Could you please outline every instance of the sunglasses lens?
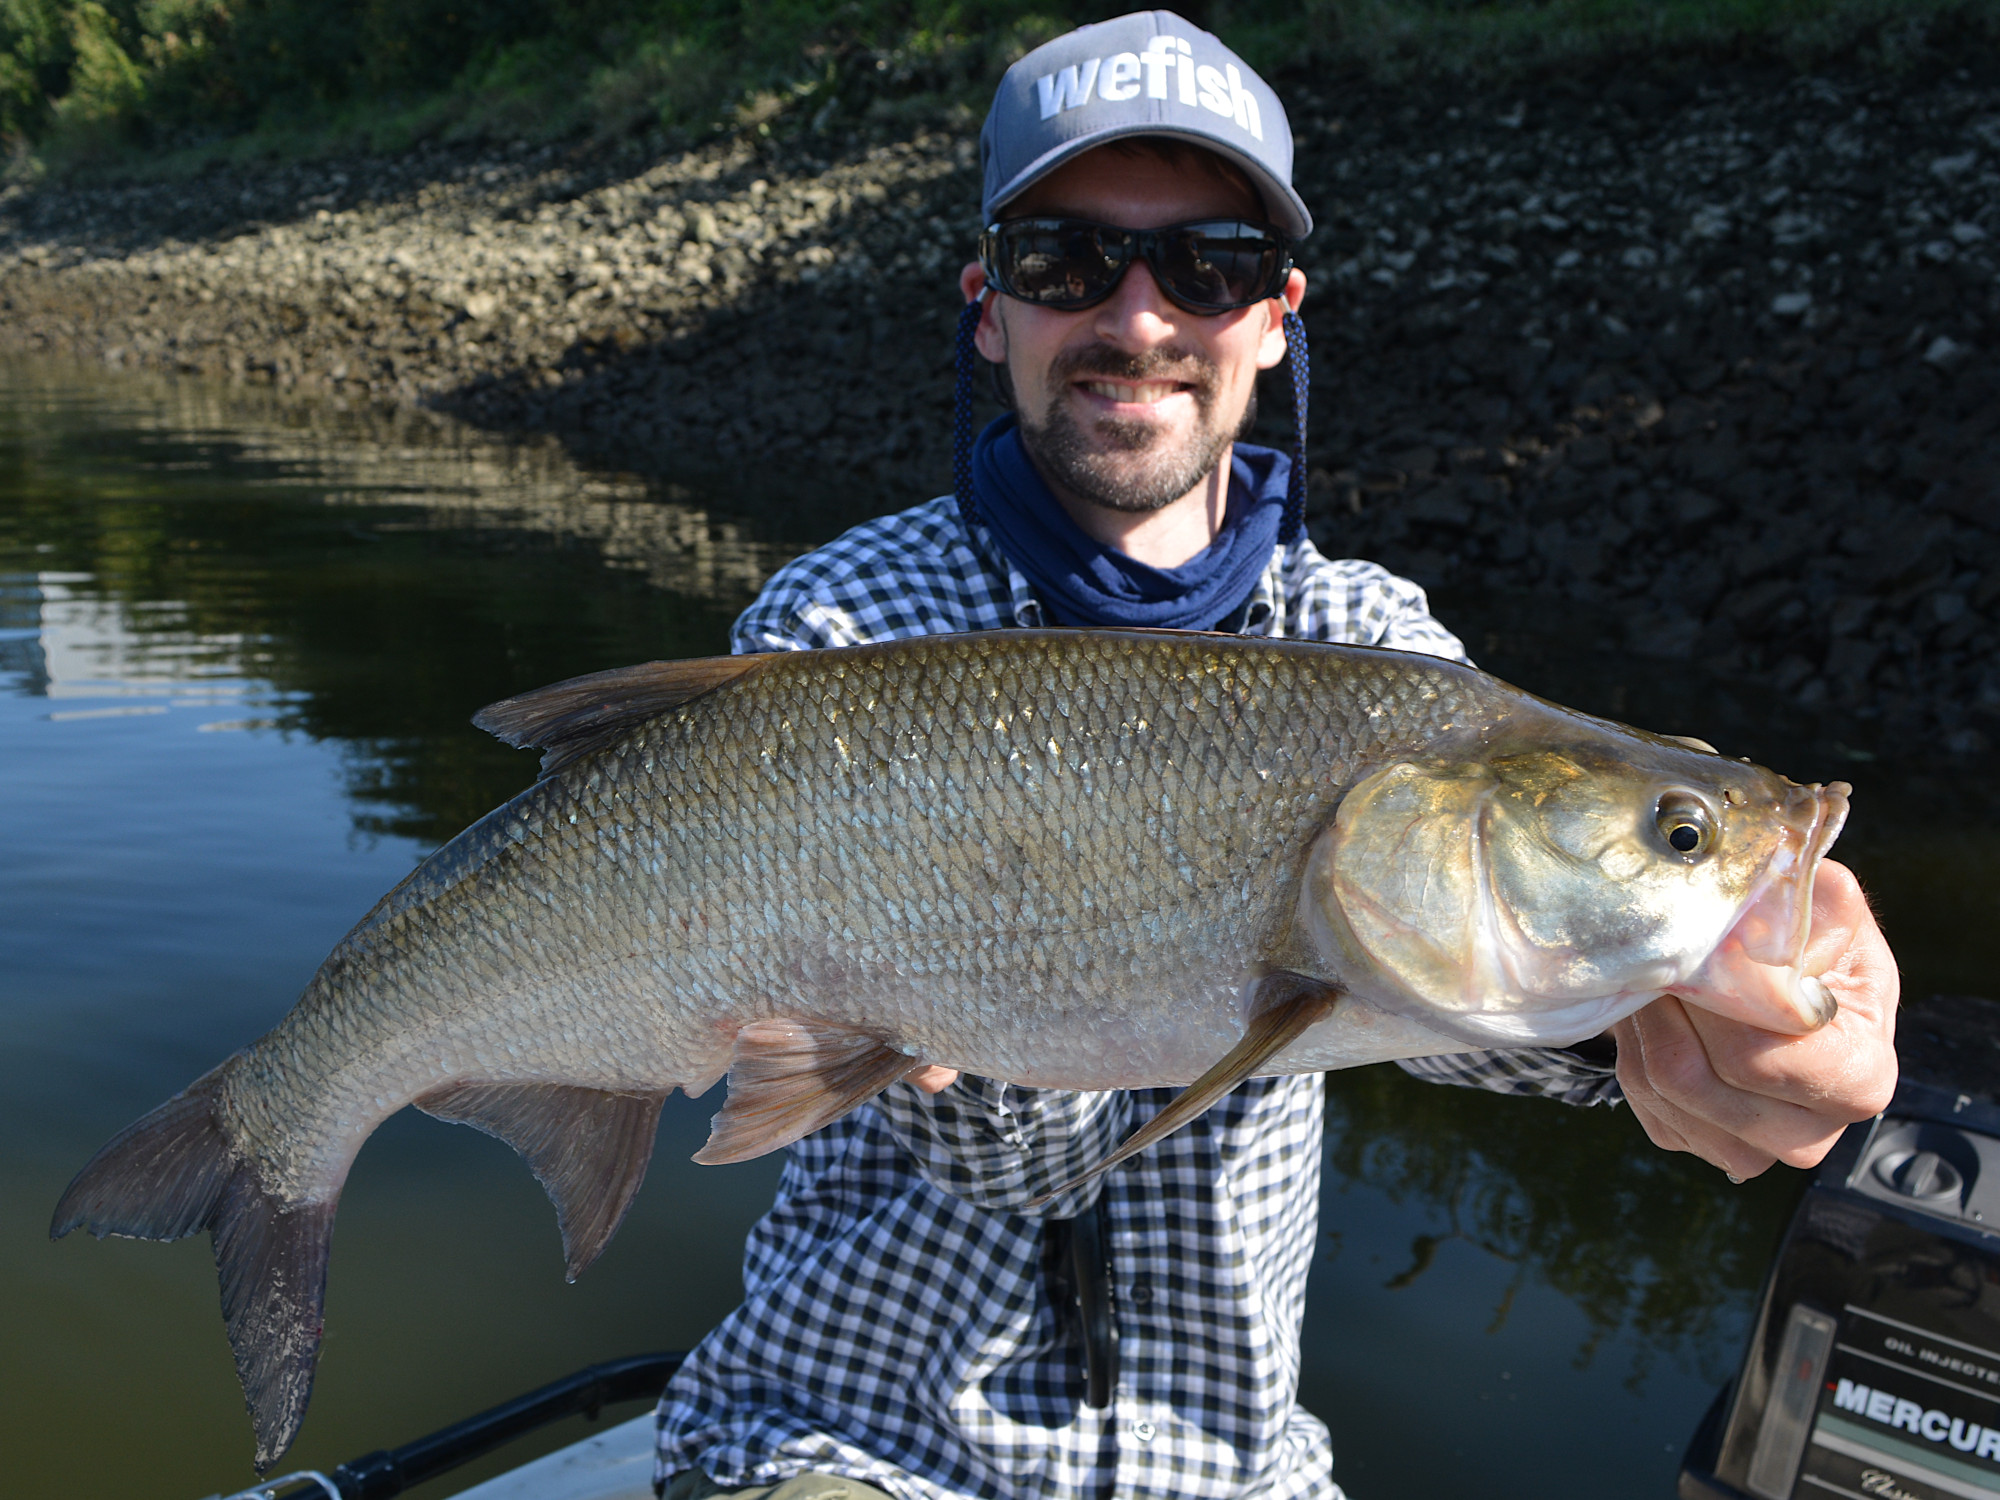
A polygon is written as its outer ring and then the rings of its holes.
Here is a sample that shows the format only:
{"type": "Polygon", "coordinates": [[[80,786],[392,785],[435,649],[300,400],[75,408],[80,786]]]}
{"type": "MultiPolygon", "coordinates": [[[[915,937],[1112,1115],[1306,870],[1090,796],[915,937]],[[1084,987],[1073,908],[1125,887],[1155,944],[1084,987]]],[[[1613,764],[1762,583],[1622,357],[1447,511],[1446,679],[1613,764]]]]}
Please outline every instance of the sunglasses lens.
{"type": "Polygon", "coordinates": [[[1083,308],[1101,299],[1115,287],[1137,250],[1143,248],[1149,265],[1166,293],[1182,305],[1201,312],[1226,312],[1277,294],[1279,274],[1287,264],[1286,242],[1275,231],[1248,221],[1211,221],[1146,231],[1130,231],[1080,220],[1028,219],[997,225],[988,242],[1000,288],[1018,299],[1055,308],[1083,308]]]}
{"type": "Polygon", "coordinates": [[[1057,307],[1081,305],[1098,299],[1112,287],[1130,256],[1128,247],[1111,242],[1116,231],[1081,222],[1024,221],[1004,226],[999,236],[1000,267],[1008,293],[1022,300],[1057,307]]]}
{"type": "Polygon", "coordinates": [[[1283,254],[1281,244],[1268,232],[1250,223],[1216,223],[1182,226],[1160,236],[1153,266],[1167,292],[1193,307],[1224,309],[1242,306],[1273,294],[1273,285],[1283,254]]]}

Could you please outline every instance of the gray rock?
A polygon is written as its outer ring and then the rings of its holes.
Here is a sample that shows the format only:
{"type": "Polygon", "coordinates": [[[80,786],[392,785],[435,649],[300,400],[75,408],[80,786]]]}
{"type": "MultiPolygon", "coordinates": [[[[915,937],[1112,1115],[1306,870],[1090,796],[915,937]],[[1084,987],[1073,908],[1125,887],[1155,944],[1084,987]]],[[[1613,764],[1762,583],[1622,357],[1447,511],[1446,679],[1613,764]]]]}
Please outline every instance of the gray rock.
{"type": "Polygon", "coordinates": [[[1684,660],[1691,659],[1702,632],[1702,622],[1686,614],[1672,612],[1638,616],[1627,628],[1627,647],[1636,655],[1653,659],[1684,660]]]}
{"type": "Polygon", "coordinates": [[[1928,346],[1923,355],[1924,362],[1939,369],[1950,370],[1962,363],[1969,351],[1962,345],[1945,335],[1938,335],[1928,346]]]}

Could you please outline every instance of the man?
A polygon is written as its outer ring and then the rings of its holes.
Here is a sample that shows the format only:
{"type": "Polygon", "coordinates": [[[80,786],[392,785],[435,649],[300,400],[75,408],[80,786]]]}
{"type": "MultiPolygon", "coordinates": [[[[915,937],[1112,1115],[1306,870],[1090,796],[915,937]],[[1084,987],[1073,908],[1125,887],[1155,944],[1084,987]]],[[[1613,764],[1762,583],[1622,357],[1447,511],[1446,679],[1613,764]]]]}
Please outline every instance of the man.
{"type": "MultiPolygon", "coordinates": [[[[1315,1237],[1323,1082],[1318,1076],[1256,1079],[1116,1172],[1036,1210],[1029,1203],[1101,1157],[1174,1095],[1170,1089],[1084,1094],[1025,1089],[930,1068],[790,1150],[776,1205],[750,1236],[744,1304],[702,1344],[662,1399],[659,1467],[669,1500],[742,1492],[760,1496],[1336,1496],[1327,1429],[1295,1404],[1300,1311],[1315,1237]],[[1119,1338],[1116,1388],[1091,1405],[1048,1231],[1081,1215],[1106,1242],[1119,1338]]],[[[926,633],[1041,625],[1150,625],[1370,643],[1463,657],[1416,587],[1369,563],[1326,560],[1303,535],[1302,430],[1292,456],[1239,443],[1257,373],[1291,355],[1303,412],[1302,277],[1286,251],[1311,222],[1290,181],[1291,138],[1277,97],[1215,38],[1158,11],[1083,28],[1032,53],[1007,73],[982,134],[985,222],[981,262],[963,270],[963,341],[1000,369],[1014,410],[971,443],[962,385],[957,493],[864,525],[780,571],[735,627],[736,650],[819,648],[926,633]]],[[[1841,1003],[1836,1021],[1807,1038],[1762,1034],[1664,998],[1617,1027],[1613,1068],[1563,1051],[1490,1053],[1404,1064],[1424,1076],[1583,1103],[1626,1098],[1662,1147],[1695,1152],[1740,1180],[1772,1164],[1815,1162],[1845,1125],[1883,1107],[1893,1086],[1894,965],[1850,874],[1830,864],[1820,879],[1808,962],[1841,1003]]]]}

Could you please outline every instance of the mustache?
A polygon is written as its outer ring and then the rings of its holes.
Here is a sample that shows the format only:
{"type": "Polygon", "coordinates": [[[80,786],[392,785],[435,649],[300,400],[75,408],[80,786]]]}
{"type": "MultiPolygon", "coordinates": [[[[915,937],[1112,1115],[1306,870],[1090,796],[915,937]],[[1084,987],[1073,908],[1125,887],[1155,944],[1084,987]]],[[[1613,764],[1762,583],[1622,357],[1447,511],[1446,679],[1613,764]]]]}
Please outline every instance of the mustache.
{"type": "Polygon", "coordinates": [[[1221,378],[1218,365],[1193,349],[1169,345],[1133,354],[1102,345],[1090,345],[1058,355],[1051,363],[1050,374],[1056,383],[1091,377],[1134,383],[1153,381],[1171,381],[1190,386],[1198,397],[1214,392],[1221,378]]]}

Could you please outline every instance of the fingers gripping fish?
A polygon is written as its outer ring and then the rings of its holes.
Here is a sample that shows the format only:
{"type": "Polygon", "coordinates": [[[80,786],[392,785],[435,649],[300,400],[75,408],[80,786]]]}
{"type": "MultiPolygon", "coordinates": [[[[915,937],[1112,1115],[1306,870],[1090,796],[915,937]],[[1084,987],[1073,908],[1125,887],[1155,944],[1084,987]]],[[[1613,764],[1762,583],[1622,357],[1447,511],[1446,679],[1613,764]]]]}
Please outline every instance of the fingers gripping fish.
{"type": "Polygon", "coordinates": [[[433,854],[347,934],[279,1025],[107,1144],[63,1195],[52,1229],[163,1239],[212,1232],[228,1329],[265,1467],[292,1442],[311,1392],[334,1207],[356,1151],[383,1119],[408,1104],[491,1133],[517,1148],[555,1202],[572,1279],[603,1250],[643,1179],[663,1098],[730,1080],[701,1162],[739,1161],[790,1144],[928,1063],[1035,1087],[1193,1086],[1120,1150],[1123,1157],[1185,1123],[1244,1078],[1495,1046],[1566,1044],[1594,1034],[1664,992],[1780,1032],[1810,1031],[1833,1014],[1827,993],[1799,975],[1815,868],[1845,816],[1845,786],[1805,787],[1702,748],[1563,710],[1461,665],[1396,651],[1179,633],[1006,631],[821,651],[660,663],[578,679],[488,707],[475,720],[511,744],[544,747],[543,779],[433,854]]]}

